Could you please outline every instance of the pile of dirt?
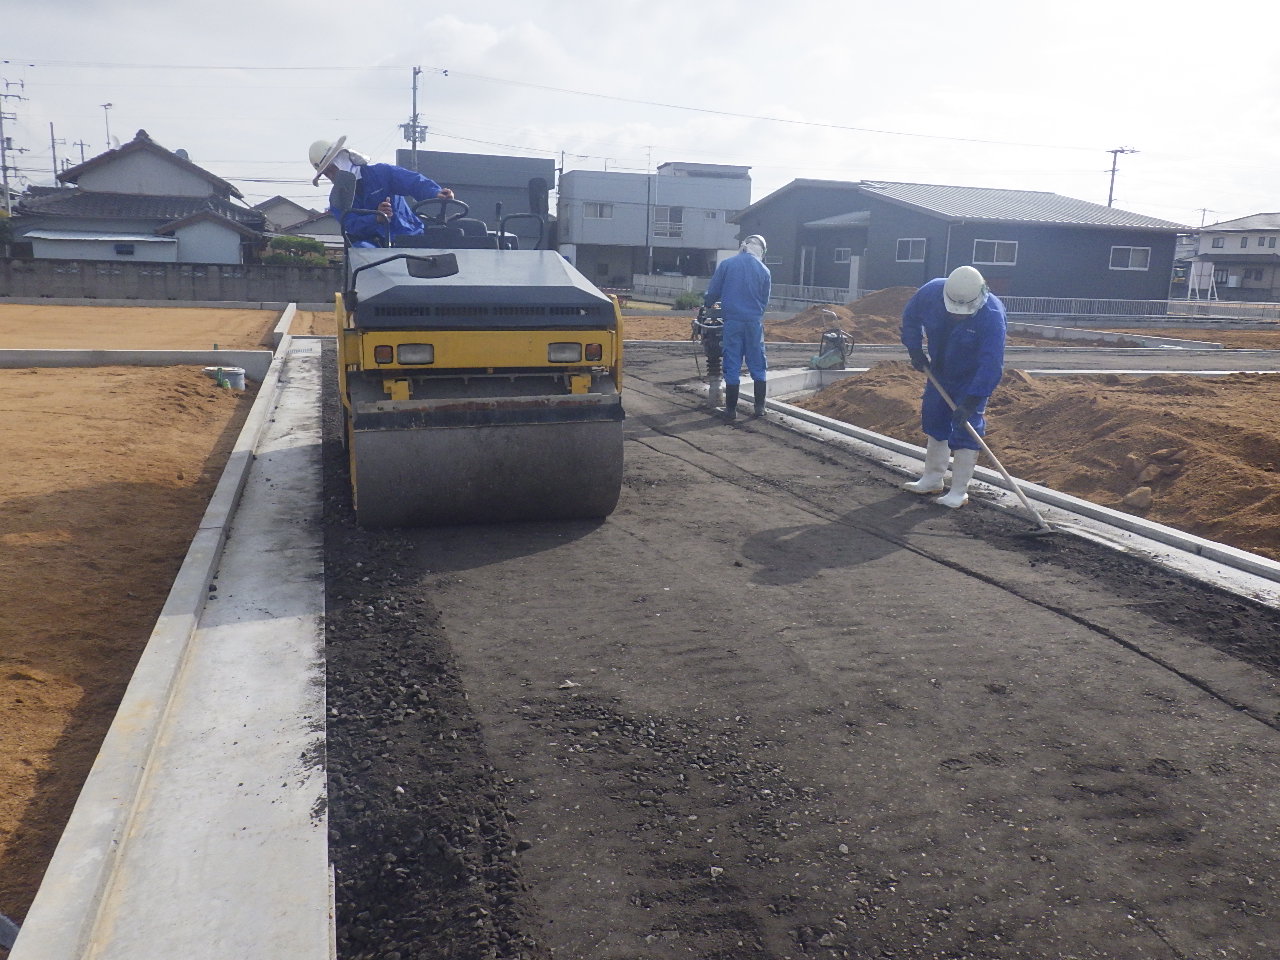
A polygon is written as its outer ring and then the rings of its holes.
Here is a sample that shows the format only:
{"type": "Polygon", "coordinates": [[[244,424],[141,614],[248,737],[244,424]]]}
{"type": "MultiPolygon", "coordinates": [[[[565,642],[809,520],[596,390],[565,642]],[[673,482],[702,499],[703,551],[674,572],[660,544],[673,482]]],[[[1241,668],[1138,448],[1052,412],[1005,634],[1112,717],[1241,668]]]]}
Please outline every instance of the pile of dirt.
{"type": "MultiPolygon", "coordinates": [[[[989,403],[987,441],[1013,476],[1280,561],[1280,528],[1275,521],[1280,505],[1280,379],[1266,374],[1237,374],[1209,379],[1176,375],[1031,378],[1018,372],[1007,374],[989,403]]],[[[804,408],[918,445],[925,441],[919,426],[920,377],[905,362],[879,363],[797,403],[804,408]]]]}

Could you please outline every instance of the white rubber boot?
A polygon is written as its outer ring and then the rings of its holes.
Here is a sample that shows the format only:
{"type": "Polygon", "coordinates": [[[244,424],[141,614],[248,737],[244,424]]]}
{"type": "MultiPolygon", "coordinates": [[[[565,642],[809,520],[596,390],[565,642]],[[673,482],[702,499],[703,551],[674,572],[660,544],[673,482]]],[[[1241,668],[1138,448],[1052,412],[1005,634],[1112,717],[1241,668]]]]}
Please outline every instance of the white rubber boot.
{"type": "Polygon", "coordinates": [[[936,498],[935,502],[949,508],[959,508],[968,502],[967,487],[974,471],[979,451],[971,449],[960,449],[953,452],[951,484],[948,491],[944,496],[936,498]]]}
{"type": "Polygon", "coordinates": [[[950,449],[947,442],[930,437],[927,441],[923,475],[918,479],[901,485],[901,489],[917,494],[924,495],[940,493],[944,490],[943,480],[950,457],[950,449]]]}

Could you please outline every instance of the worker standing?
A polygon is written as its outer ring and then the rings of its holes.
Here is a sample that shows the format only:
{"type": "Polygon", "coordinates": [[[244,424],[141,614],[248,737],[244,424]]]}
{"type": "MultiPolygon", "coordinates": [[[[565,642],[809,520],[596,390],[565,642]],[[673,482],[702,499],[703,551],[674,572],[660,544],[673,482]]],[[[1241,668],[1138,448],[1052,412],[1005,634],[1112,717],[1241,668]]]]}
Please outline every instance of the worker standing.
{"type": "Polygon", "coordinates": [[[335,141],[317,140],[309,148],[309,159],[316,173],[312,183],[317,186],[322,175],[333,181],[339,172],[352,173],[356,179],[356,191],[350,210],[344,213],[333,211],[339,218],[344,233],[355,247],[383,246],[398,236],[423,234],[424,226],[406,198],[421,202],[438,197],[453,199],[453,191],[420,174],[396,165],[371,163],[367,158],[345,146],[346,136],[335,141]]]}
{"type": "Polygon", "coordinates": [[[703,299],[708,309],[719,301],[723,320],[722,352],[725,387],[725,421],[735,421],[744,358],[754,384],[754,417],[763,416],[765,408],[767,363],[765,351],[763,318],[771,292],[771,275],[763,260],[767,246],[763,236],[751,235],[743,240],[738,254],[723,261],[717,266],[703,299]]]}
{"type": "Polygon", "coordinates": [[[982,274],[974,266],[959,266],[945,278],[932,279],[918,289],[904,308],[900,336],[916,371],[929,371],[955,403],[954,410],[931,381],[926,384],[921,405],[921,425],[928,438],[923,476],[902,485],[904,490],[923,495],[941,493],[949,459],[952,472],[950,488],[934,502],[955,509],[967,503],[967,488],[976,464],[980,446],[966,427],[966,421],[980,435],[985,434],[985,407],[1002,376],[1006,335],[1006,312],[1000,300],[990,293],[982,274]]]}

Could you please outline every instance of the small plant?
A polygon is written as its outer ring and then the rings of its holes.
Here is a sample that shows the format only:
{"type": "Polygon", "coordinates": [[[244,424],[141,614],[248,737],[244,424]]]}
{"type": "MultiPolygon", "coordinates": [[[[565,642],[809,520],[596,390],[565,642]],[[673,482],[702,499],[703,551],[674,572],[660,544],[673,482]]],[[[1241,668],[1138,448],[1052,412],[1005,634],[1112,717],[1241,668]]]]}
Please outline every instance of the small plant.
{"type": "Polygon", "coordinates": [[[703,294],[694,292],[683,292],[676,296],[673,306],[674,309],[680,310],[695,309],[702,305],[703,301],[703,294]]]}

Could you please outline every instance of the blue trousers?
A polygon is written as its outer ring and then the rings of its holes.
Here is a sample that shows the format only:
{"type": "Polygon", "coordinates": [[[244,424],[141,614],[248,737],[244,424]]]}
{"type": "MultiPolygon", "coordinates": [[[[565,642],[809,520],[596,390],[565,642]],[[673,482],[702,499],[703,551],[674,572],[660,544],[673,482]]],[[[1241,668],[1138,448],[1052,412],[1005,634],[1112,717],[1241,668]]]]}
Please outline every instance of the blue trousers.
{"type": "MultiPolygon", "coordinates": [[[[970,449],[979,450],[980,446],[962,425],[957,426],[952,424],[952,410],[930,381],[926,386],[922,401],[921,414],[921,425],[924,432],[930,437],[947,442],[952,449],[970,449]]],[[[985,399],[969,421],[980,436],[985,436],[985,399]]],[[[947,386],[947,391],[954,401],[959,399],[951,388],[947,386]]]]}
{"type": "Polygon", "coordinates": [[[766,381],[767,360],[765,352],[763,318],[747,320],[726,317],[724,321],[722,341],[723,374],[726,385],[738,385],[741,380],[741,370],[744,359],[752,379],[759,382],[766,381]]]}

